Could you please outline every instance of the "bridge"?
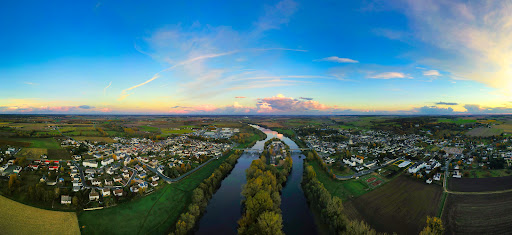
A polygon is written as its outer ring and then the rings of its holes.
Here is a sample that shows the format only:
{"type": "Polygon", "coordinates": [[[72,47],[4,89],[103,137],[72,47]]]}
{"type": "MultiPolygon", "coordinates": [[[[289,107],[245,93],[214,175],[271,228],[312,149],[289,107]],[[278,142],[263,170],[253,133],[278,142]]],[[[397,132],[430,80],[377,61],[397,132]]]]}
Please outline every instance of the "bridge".
{"type": "MultiPolygon", "coordinates": [[[[248,148],[244,149],[236,149],[238,150],[242,150],[247,153],[259,154],[263,152],[263,149],[255,149],[251,148],[248,148]]],[[[303,151],[311,150],[308,148],[297,148],[293,149],[288,149],[293,153],[301,153],[299,152],[303,151]]]]}

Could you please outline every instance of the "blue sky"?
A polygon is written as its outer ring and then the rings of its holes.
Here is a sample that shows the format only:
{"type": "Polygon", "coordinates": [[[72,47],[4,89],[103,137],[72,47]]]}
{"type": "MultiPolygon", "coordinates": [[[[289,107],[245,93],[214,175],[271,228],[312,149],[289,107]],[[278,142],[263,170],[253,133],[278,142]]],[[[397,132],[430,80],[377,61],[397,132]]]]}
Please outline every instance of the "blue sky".
{"type": "Polygon", "coordinates": [[[305,1],[282,0],[278,1],[155,1],[146,2],[134,1],[113,2],[25,1],[6,2],[0,11],[0,26],[4,32],[0,42],[0,113],[43,113],[238,114],[417,114],[512,113],[512,15],[512,4],[508,1],[492,2],[474,1],[305,1]]]}

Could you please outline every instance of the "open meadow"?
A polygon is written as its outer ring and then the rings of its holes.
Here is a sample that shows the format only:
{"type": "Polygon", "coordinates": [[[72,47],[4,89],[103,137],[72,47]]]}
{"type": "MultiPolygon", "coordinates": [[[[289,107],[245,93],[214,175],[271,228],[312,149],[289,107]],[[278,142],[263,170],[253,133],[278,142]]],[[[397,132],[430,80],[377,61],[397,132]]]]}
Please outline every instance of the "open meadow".
{"type": "Polygon", "coordinates": [[[446,234],[509,234],[512,229],[512,202],[512,193],[507,193],[490,194],[472,195],[464,195],[450,194],[447,199],[443,215],[443,220],[445,224],[446,234]]]}
{"type": "Polygon", "coordinates": [[[358,197],[375,189],[383,185],[388,181],[383,178],[377,174],[372,174],[361,177],[359,179],[343,180],[332,179],[320,166],[317,161],[312,161],[308,163],[315,169],[318,179],[326,188],[333,196],[337,196],[343,200],[349,200],[358,197]]]}
{"type": "Polygon", "coordinates": [[[80,234],[76,213],[72,212],[61,212],[41,209],[29,206],[13,201],[2,196],[0,196],[0,233],[3,234],[80,234]]]}
{"type": "Polygon", "coordinates": [[[499,135],[504,132],[503,131],[502,129],[492,128],[481,127],[477,128],[470,130],[466,133],[467,135],[477,137],[475,136],[482,137],[486,137],[499,135]]]}

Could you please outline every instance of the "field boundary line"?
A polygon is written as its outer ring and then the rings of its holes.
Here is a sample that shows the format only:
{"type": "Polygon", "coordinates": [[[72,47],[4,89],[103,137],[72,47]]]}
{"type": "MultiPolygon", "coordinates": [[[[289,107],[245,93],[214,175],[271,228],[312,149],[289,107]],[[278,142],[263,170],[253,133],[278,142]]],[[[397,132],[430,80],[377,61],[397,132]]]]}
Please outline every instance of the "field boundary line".
{"type": "Polygon", "coordinates": [[[154,207],[159,201],[161,197],[163,197],[167,191],[170,186],[168,184],[161,196],[159,197],[158,198],[148,211],[148,212],[144,217],[144,219],[138,232],[136,233],[139,234],[140,234],[141,231],[144,226],[145,222],[146,222],[147,218],[154,207]]]}
{"type": "Polygon", "coordinates": [[[447,189],[446,188],[446,192],[450,194],[467,195],[477,195],[494,194],[498,194],[512,192],[512,189],[503,190],[495,191],[476,192],[465,192],[455,191],[451,191],[447,189]]]}

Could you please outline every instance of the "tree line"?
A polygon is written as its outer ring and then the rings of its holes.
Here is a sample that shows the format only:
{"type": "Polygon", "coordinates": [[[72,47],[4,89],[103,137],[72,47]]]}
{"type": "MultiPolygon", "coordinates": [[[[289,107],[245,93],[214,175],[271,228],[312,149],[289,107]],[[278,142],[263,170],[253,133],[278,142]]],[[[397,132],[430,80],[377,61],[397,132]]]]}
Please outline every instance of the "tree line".
{"type": "Polygon", "coordinates": [[[171,234],[182,235],[193,233],[193,229],[201,217],[201,216],[213,195],[220,186],[222,181],[231,171],[234,167],[242,153],[241,151],[235,151],[212,173],[210,177],[206,178],[197,188],[192,191],[192,197],[191,202],[185,212],[182,213],[175,225],[175,231],[171,234]]]}
{"type": "Polygon", "coordinates": [[[260,159],[254,160],[246,171],[247,184],[243,186],[242,194],[244,197],[243,205],[244,205],[242,218],[238,222],[238,234],[284,234],[282,230],[282,216],[280,207],[281,201],[280,192],[292,168],[293,162],[291,157],[286,157],[282,170],[277,170],[276,167],[265,164],[266,160],[264,156],[261,156],[260,159]]]}

